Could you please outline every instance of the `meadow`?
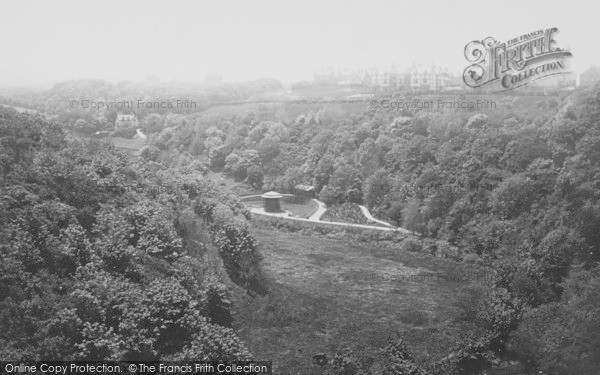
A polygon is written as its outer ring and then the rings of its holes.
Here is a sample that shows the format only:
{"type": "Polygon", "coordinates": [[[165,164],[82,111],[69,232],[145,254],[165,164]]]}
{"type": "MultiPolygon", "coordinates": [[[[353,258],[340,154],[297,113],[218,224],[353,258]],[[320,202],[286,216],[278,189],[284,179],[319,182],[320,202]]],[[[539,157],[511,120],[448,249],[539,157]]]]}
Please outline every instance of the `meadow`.
{"type": "Polygon", "coordinates": [[[262,226],[261,222],[254,220],[253,230],[264,258],[263,266],[268,279],[269,294],[260,297],[237,296],[234,305],[235,328],[257,359],[273,359],[275,374],[325,374],[328,368],[312,364],[312,356],[323,353],[330,359],[334,353],[350,346],[364,361],[370,361],[386,343],[398,333],[407,343],[415,355],[417,361],[423,363],[446,356],[462,333],[475,329],[475,309],[488,290],[487,283],[477,279],[466,281],[447,278],[453,275],[484,275],[490,271],[475,265],[462,264],[419,253],[402,252],[396,245],[379,245],[375,242],[355,243],[344,235],[334,238],[290,232],[262,226]]]}

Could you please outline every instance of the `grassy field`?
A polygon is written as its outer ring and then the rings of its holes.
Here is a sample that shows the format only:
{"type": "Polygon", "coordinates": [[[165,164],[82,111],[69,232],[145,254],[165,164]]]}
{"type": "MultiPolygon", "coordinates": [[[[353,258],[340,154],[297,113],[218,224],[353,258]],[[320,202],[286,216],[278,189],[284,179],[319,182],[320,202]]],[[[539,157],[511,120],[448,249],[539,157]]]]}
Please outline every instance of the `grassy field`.
{"type": "Polygon", "coordinates": [[[460,332],[474,329],[473,318],[475,307],[487,290],[486,283],[475,281],[447,281],[455,275],[485,275],[487,270],[471,265],[460,264],[421,254],[401,252],[392,247],[385,248],[324,237],[309,236],[262,227],[259,222],[252,225],[264,258],[263,265],[269,281],[269,294],[257,297],[237,296],[234,301],[236,329],[246,342],[257,359],[273,360],[275,374],[323,374],[325,370],[312,364],[312,355],[325,352],[328,357],[345,347],[350,347],[362,357],[374,356],[397,331],[404,338],[420,363],[444,357],[458,338],[460,332]]]}
{"type": "Polygon", "coordinates": [[[308,198],[295,196],[293,197],[286,197],[288,196],[282,198],[281,203],[281,207],[286,210],[291,212],[294,217],[307,218],[317,211],[318,207],[318,204],[312,200],[308,198]]]}
{"type": "Polygon", "coordinates": [[[128,139],[117,137],[108,137],[107,140],[115,145],[116,148],[132,152],[136,152],[142,149],[146,144],[146,140],[140,138],[128,139]]]}

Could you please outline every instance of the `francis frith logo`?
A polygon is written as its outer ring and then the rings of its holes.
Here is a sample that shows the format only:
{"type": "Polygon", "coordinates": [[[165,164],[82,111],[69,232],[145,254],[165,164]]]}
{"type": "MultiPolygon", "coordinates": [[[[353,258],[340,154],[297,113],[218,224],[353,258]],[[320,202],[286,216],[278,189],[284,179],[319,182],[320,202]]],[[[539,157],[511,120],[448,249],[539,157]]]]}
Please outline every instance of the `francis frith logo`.
{"type": "Polygon", "coordinates": [[[466,46],[464,52],[466,59],[472,64],[464,70],[463,79],[466,85],[473,88],[485,86],[502,91],[510,90],[524,86],[538,79],[556,75],[570,73],[567,59],[573,55],[569,51],[558,47],[554,37],[558,30],[554,27],[543,30],[538,30],[512,39],[506,42],[502,43],[489,36],[481,41],[473,41],[466,46]]]}

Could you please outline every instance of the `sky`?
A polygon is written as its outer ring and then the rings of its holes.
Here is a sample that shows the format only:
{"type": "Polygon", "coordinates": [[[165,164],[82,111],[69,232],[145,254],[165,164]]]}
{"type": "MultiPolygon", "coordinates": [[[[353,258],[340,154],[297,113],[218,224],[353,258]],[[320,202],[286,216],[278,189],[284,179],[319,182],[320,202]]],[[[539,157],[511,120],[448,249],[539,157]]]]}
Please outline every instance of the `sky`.
{"type": "Polygon", "coordinates": [[[517,0],[489,1],[462,0],[452,1],[356,0],[332,1],[323,0],[167,1],[84,1],[0,0],[0,87],[48,87],[56,82],[74,79],[102,79],[113,82],[124,80],[141,81],[152,76],[165,81],[177,80],[203,82],[207,74],[218,74],[227,82],[274,78],[286,83],[312,79],[315,69],[330,67],[348,69],[373,68],[387,69],[393,62],[398,69],[414,64],[436,64],[458,74],[468,65],[463,54],[465,44],[491,36],[502,42],[539,29],[558,27],[557,43],[560,47],[569,48],[573,54],[570,66],[579,74],[594,64],[600,66],[600,1],[517,0]]]}

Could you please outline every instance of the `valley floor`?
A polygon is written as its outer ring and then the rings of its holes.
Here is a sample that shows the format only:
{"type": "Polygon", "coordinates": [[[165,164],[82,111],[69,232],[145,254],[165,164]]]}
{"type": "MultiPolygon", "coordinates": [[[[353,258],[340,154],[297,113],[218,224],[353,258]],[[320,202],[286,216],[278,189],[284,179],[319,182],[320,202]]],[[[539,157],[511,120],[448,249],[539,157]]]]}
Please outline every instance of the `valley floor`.
{"type": "Polygon", "coordinates": [[[422,254],[408,253],[363,243],[352,244],[342,240],[285,232],[270,228],[261,228],[259,223],[253,223],[253,230],[264,258],[263,265],[269,280],[269,294],[261,297],[239,297],[234,301],[236,329],[258,360],[273,360],[276,374],[320,374],[324,370],[312,364],[313,355],[324,352],[330,360],[335,352],[345,347],[352,347],[358,355],[375,356],[378,349],[386,345],[388,337],[394,337],[397,332],[404,338],[418,361],[424,362],[442,357],[448,353],[460,333],[473,329],[474,308],[488,289],[484,280],[487,270],[477,266],[456,263],[422,254]],[[470,281],[457,280],[462,277],[469,276],[470,281]]]}

